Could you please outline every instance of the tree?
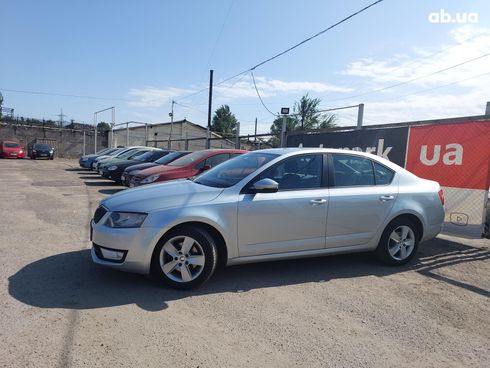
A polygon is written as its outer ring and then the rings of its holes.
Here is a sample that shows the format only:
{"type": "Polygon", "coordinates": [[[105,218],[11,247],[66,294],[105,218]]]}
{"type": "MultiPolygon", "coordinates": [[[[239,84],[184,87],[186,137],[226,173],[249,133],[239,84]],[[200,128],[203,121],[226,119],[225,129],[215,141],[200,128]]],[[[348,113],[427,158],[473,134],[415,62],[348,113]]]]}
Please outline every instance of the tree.
{"type": "Polygon", "coordinates": [[[111,130],[111,128],[109,124],[105,122],[99,122],[97,125],[98,130],[101,130],[106,131],[111,130]]]}
{"type": "Polygon", "coordinates": [[[218,108],[215,112],[213,117],[211,126],[211,130],[218,133],[230,134],[236,134],[237,120],[234,114],[230,110],[229,105],[223,105],[218,108]]]}
{"type": "MultiPolygon", "coordinates": [[[[293,115],[288,116],[286,124],[286,131],[290,132],[297,130],[310,130],[330,128],[335,126],[336,116],[332,114],[321,113],[319,106],[322,101],[318,98],[312,99],[306,94],[298,101],[294,103],[293,111],[293,115]]],[[[282,129],[282,117],[276,118],[270,128],[270,132],[273,136],[270,142],[273,146],[278,146],[280,141],[280,136],[282,129]]]]}

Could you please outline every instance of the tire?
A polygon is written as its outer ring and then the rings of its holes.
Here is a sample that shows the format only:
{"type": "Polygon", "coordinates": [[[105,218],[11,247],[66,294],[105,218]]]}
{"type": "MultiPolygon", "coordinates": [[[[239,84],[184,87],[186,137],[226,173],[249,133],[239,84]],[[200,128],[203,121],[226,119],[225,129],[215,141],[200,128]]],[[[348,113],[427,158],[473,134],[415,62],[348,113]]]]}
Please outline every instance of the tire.
{"type": "Polygon", "coordinates": [[[375,254],[379,260],[386,264],[396,266],[405,264],[413,258],[417,252],[420,236],[418,229],[411,220],[402,217],[394,220],[385,228],[377,248],[375,254]]]}
{"type": "Polygon", "coordinates": [[[186,226],[174,230],[165,235],[158,244],[153,253],[151,269],[153,278],[159,282],[176,289],[185,290],[189,290],[198,287],[209,279],[215,271],[217,263],[217,250],[216,243],[212,236],[204,230],[198,227],[192,226],[186,226]]]}
{"type": "Polygon", "coordinates": [[[29,157],[32,159],[30,160],[34,160],[37,159],[33,156],[29,157]]]}

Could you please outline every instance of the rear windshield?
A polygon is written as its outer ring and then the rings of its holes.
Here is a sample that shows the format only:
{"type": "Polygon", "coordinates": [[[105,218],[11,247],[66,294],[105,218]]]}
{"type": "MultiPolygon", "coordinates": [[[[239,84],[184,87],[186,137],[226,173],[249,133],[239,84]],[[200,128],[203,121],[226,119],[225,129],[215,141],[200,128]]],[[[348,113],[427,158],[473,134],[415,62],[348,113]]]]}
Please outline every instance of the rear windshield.
{"type": "Polygon", "coordinates": [[[20,148],[20,144],[19,143],[11,142],[5,142],[4,145],[6,148],[20,148]]]}
{"type": "Polygon", "coordinates": [[[169,166],[177,166],[181,167],[186,166],[194,162],[197,162],[202,159],[208,155],[208,152],[204,151],[198,151],[190,154],[177,159],[169,164],[169,166]]]}
{"type": "Polygon", "coordinates": [[[52,147],[50,145],[46,144],[34,144],[33,148],[35,149],[48,150],[52,149],[52,147]]]}

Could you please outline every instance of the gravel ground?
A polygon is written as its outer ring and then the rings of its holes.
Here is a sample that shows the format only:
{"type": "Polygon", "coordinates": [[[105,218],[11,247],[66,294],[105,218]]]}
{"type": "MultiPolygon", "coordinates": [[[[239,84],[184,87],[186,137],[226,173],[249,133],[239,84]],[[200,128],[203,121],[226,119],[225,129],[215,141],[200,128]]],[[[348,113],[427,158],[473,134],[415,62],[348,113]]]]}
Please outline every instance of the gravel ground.
{"type": "Polygon", "coordinates": [[[88,223],[100,199],[121,189],[93,174],[83,170],[72,160],[39,161],[23,160],[0,160],[0,366],[11,367],[359,367],[490,367],[490,240],[467,240],[443,236],[422,245],[418,259],[406,267],[396,268],[382,266],[369,254],[349,255],[238,266],[222,269],[203,288],[190,292],[176,291],[160,287],[143,276],[102,269],[91,263],[88,223]]]}

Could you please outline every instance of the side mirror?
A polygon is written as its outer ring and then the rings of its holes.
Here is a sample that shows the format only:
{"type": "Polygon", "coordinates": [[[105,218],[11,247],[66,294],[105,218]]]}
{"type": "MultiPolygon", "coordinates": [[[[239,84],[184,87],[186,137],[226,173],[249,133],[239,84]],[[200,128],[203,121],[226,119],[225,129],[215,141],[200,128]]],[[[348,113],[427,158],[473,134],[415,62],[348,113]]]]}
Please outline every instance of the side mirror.
{"type": "Polygon", "coordinates": [[[266,178],[258,181],[253,184],[250,188],[250,192],[255,193],[274,193],[278,191],[279,189],[279,184],[273,180],[271,179],[266,178]]]}
{"type": "Polygon", "coordinates": [[[210,165],[205,165],[204,167],[203,165],[202,171],[206,171],[212,168],[211,167],[210,165]]]}

